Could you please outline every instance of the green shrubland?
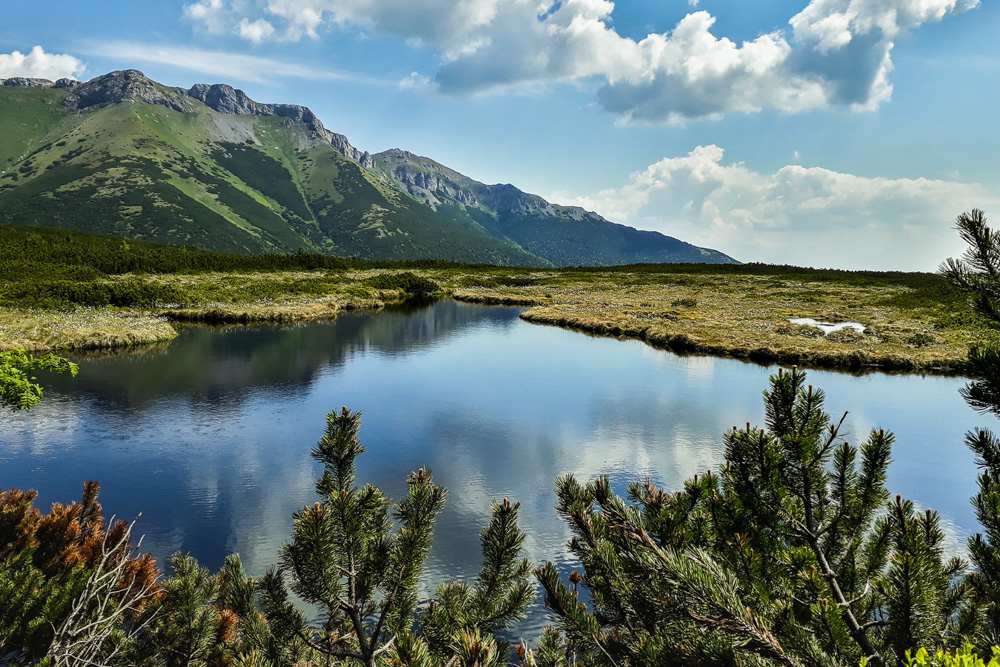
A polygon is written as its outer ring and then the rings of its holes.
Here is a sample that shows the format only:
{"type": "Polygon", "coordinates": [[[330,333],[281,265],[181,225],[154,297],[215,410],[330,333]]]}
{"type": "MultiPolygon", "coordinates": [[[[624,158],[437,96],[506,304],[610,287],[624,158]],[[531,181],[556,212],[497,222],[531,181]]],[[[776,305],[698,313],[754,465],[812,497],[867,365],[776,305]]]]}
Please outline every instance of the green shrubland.
{"type": "Polygon", "coordinates": [[[460,266],[447,262],[364,262],[311,253],[249,255],[212,252],[190,247],[173,246],[70,231],[0,225],[0,303],[0,307],[39,308],[95,307],[146,308],[223,301],[246,301],[305,295],[321,296],[335,291],[344,284],[344,270],[386,269],[386,273],[360,281],[359,287],[380,290],[399,290],[408,297],[422,297],[441,291],[441,287],[427,278],[397,269],[460,266]],[[219,273],[215,280],[166,284],[159,276],[199,276],[219,273]],[[289,279],[281,274],[309,273],[289,279]]]}

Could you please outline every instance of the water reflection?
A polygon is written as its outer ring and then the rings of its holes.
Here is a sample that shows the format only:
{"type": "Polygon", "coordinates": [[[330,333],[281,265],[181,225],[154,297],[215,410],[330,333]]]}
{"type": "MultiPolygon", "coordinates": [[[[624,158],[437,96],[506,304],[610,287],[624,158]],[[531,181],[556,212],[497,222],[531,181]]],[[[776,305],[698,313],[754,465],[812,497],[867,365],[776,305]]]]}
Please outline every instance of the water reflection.
{"type": "Polygon", "coordinates": [[[285,326],[192,326],[170,345],[149,352],[112,356],[82,357],[78,360],[92,371],[72,379],[56,376],[48,383],[61,391],[83,392],[109,404],[109,409],[138,413],[165,399],[183,399],[200,404],[229,404],[261,391],[286,392],[305,392],[320,374],[344,365],[354,355],[373,351],[390,356],[417,352],[425,347],[445,345],[449,338],[478,323],[494,327],[509,326],[514,323],[507,312],[499,316],[495,309],[441,308],[401,309],[345,315],[335,320],[285,326]]]}
{"type": "MultiPolygon", "coordinates": [[[[313,484],[319,469],[308,454],[324,428],[324,414],[345,404],[365,414],[361,435],[369,451],[359,459],[360,477],[400,498],[406,472],[429,466],[450,492],[429,563],[428,586],[447,577],[474,576],[479,564],[478,532],[487,521],[490,498],[520,500],[529,559],[566,561],[567,531],[554,514],[553,478],[569,471],[585,479],[608,473],[617,487],[648,476],[674,489],[688,476],[719,464],[722,432],[736,424],[763,422],[761,395],[771,369],[729,360],[674,355],[634,342],[595,338],[519,321],[516,309],[479,307],[444,301],[420,311],[341,315],[337,320],[287,327],[190,328],[169,347],[146,354],[79,359],[81,371],[75,380],[53,377],[43,405],[28,415],[7,415],[0,453],[4,486],[39,488],[41,504],[78,498],[84,479],[100,479],[106,511],[129,518],[140,513],[146,548],[161,558],[176,550],[189,551],[210,568],[218,568],[227,553],[240,551],[250,571],[260,573],[276,560],[277,547],[289,536],[292,512],[314,500],[313,484]]],[[[862,377],[814,372],[810,381],[827,391],[829,411],[853,410],[847,425],[852,440],[862,439],[872,427],[885,427],[897,434],[889,488],[941,512],[959,540],[976,526],[968,500],[975,488],[974,458],[963,446],[963,432],[977,425],[991,426],[961,402],[958,379],[876,375],[862,377]]]]}

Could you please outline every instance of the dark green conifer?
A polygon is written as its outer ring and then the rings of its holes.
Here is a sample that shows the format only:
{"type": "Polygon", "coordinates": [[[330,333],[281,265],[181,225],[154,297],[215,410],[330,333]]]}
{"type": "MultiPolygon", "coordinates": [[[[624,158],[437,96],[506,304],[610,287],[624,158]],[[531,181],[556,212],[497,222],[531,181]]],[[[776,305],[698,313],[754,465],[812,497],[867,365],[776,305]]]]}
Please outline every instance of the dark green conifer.
{"type": "MultiPolygon", "coordinates": [[[[470,646],[478,636],[485,647],[493,634],[509,627],[511,623],[522,618],[533,597],[533,592],[528,580],[531,569],[526,559],[520,557],[524,536],[516,523],[520,505],[504,498],[502,502],[493,501],[491,505],[491,522],[481,533],[483,563],[476,581],[471,584],[456,582],[439,587],[433,600],[424,607],[419,616],[420,631],[437,655],[445,655],[456,646],[456,636],[462,635],[459,645],[464,653],[470,653],[470,646]]],[[[501,661],[506,657],[507,646],[500,642],[495,650],[501,661]]]]}
{"type": "Polygon", "coordinates": [[[884,485],[893,437],[877,428],[859,448],[840,439],[842,419],[834,421],[823,411],[824,393],[806,384],[805,373],[795,369],[774,375],[764,397],[767,429],[735,428],[725,434],[725,462],[718,473],[694,477],[672,495],[647,482],[629,487],[630,503],[613,492],[606,476],[583,486],[570,475],[557,480],[557,510],[575,534],[570,546],[585,568],[584,584],[591,596],[589,610],[549,563],[536,571],[560,627],[569,657],[599,664],[729,664],[765,662],[788,665],[885,664],[901,661],[906,650],[918,645],[935,648],[948,644],[964,598],[955,578],[965,568],[961,560],[945,560],[937,514],[916,512],[907,501],[889,502],[884,485]]]}
{"type": "Polygon", "coordinates": [[[82,502],[65,505],[56,502],[46,516],[33,507],[36,491],[0,490],[0,652],[5,664],[60,665],[119,664],[141,626],[140,618],[158,595],[157,572],[151,556],[139,556],[130,539],[134,523],[121,521],[105,523],[98,497],[99,484],[87,482],[82,502]]]}
{"type": "MultiPolygon", "coordinates": [[[[991,646],[1000,645],[1000,442],[995,434],[985,429],[977,429],[967,434],[966,442],[977,456],[977,463],[981,471],[978,479],[979,493],[971,500],[983,531],[969,538],[968,545],[972,569],[967,578],[968,584],[975,593],[975,605],[961,616],[960,622],[965,633],[973,638],[981,655],[989,656],[991,646]]],[[[939,270],[953,285],[970,296],[978,312],[993,330],[1000,321],[1000,234],[988,227],[984,211],[974,209],[957,217],[956,227],[968,247],[961,259],[948,259],[939,270]]],[[[971,408],[1000,417],[1000,349],[995,332],[987,330],[987,335],[970,350],[967,370],[973,379],[961,391],[971,408]]]]}
{"type": "MultiPolygon", "coordinates": [[[[985,213],[977,208],[968,213],[963,213],[957,217],[956,227],[968,247],[960,259],[949,259],[941,265],[939,271],[953,286],[969,295],[978,314],[983,317],[983,323],[995,329],[1000,320],[1000,233],[992,230],[986,223],[985,213]]],[[[992,334],[971,347],[969,354],[967,371],[973,379],[961,392],[968,404],[978,411],[1000,417],[1000,347],[997,343],[997,337],[992,334]]]]}
{"type": "Polygon", "coordinates": [[[219,607],[219,577],[213,575],[189,555],[176,554],[167,561],[172,571],[163,588],[163,600],[156,610],[155,624],[151,629],[149,643],[160,659],[158,663],[170,667],[198,667],[215,663],[224,657],[230,657],[225,641],[228,630],[219,607]]]}
{"type": "Polygon", "coordinates": [[[356,486],[355,458],[366,450],[357,438],[361,414],[344,408],[339,414],[332,412],[327,416],[327,430],[312,453],[325,467],[316,487],[322,500],[295,513],[292,541],[283,546],[279,568],[269,573],[262,582],[263,608],[274,633],[289,640],[297,638],[326,659],[350,659],[374,667],[381,656],[391,650],[397,638],[409,632],[417,600],[417,584],[423,563],[429,551],[435,519],[443,506],[446,491],[432,482],[430,471],[422,469],[407,476],[407,496],[391,511],[394,503],[373,485],[356,486]],[[320,612],[320,624],[314,625],[289,600],[288,589],[320,612]]]}

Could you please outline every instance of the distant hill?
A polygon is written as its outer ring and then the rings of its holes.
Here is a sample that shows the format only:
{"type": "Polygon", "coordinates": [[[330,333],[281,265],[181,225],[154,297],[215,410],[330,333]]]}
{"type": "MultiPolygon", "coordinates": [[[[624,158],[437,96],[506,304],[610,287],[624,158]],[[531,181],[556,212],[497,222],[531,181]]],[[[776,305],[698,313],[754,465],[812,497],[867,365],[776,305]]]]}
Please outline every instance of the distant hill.
{"type": "Polygon", "coordinates": [[[65,228],[228,252],[251,253],[306,251],[372,260],[433,258],[457,261],[529,266],[612,265],[646,262],[735,263],[729,256],[660,234],[619,225],[579,208],[555,205],[510,185],[484,185],[429,159],[396,149],[373,155],[355,149],[345,137],[327,130],[308,108],[291,104],[259,104],[231,86],[198,84],[187,90],[159,85],[135,69],[109,73],[86,82],[12,78],[0,84],[0,223],[65,228]]]}

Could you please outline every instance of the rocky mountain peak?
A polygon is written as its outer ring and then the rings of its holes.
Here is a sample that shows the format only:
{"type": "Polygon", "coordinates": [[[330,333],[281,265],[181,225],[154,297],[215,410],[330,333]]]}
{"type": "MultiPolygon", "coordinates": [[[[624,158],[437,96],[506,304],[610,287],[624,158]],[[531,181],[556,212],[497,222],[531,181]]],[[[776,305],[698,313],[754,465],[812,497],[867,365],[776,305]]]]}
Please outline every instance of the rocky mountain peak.
{"type": "Polygon", "coordinates": [[[53,99],[64,100],[63,112],[81,111],[112,123],[110,137],[104,121],[62,124],[53,129],[46,123],[22,123],[20,114],[0,116],[0,134],[24,133],[41,159],[28,161],[16,151],[0,154],[7,165],[25,163],[5,176],[0,199],[18,203],[2,213],[19,216],[17,224],[32,224],[40,219],[59,218],[67,227],[209,246],[227,251],[278,252],[304,248],[324,248],[374,259],[428,257],[535,265],[582,265],[674,261],[732,262],[722,253],[697,248],[663,235],[617,225],[578,207],[553,205],[510,184],[486,185],[431,159],[397,148],[373,155],[353,147],[345,136],[327,130],[307,106],[257,103],[244,92],[226,84],[199,84],[185,90],[151,81],[139,70],[120,70],[84,82],[13,77],[0,82],[0,96],[49,115],[53,99]],[[172,161],[149,159],[153,153],[176,153],[193,177],[167,201],[154,186],[173,178],[172,161]],[[44,198],[23,186],[50,171],[73,187],[49,188],[44,198]],[[277,161],[270,146],[292,158],[289,149],[299,154],[286,179],[281,170],[261,172],[256,165],[277,161]],[[122,104],[138,107],[153,104],[187,114],[135,112],[133,122],[122,123],[122,104]],[[107,193],[127,191],[141,206],[122,207],[119,215],[106,206],[107,193]],[[72,136],[78,143],[89,137],[93,145],[69,161],[61,149],[72,136]],[[179,147],[168,136],[176,130],[196,140],[179,147]],[[306,192],[293,187],[296,170],[312,185],[306,192]],[[267,202],[246,195],[240,181],[264,194],[267,202]],[[17,88],[44,87],[42,96],[17,88]],[[210,209],[200,204],[210,196],[218,206],[210,209]],[[149,132],[147,122],[154,122],[165,132],[149,132]],[[337,170],[325,170],[320,163],[333,160],[337,170]],[[212,162],[230,174],[222,180],[212,162]],[[264,146],[266,155],[256,155],[253,145],[264,146]],[[89,180],[92,170],[106,176],[89,180]],[[349,166],[334,150],[355,163],[349,166]]]}
{"type": "Polygon", "coordinates": [[[413,153],[397,148],[392,148],[378,154],[387,160],[392,160],[399,161],[406,160],[413,157],[417,157],[413,153]]]}
{"type": "Polygon", "coordinates": [[[116,71],[97,77],[86,82],[72,87],[72,91],[65,102],[79,110],[91,108],[101,108],[117,103],[140,102],[164,106],[180,112],[186,112],[192,110],[192,104],[182,89],[166,87],[156,83],[146,77],[141,71],[134,69],[116,71]]]}
{"type": "Polygon", "coordinates": [[[446,167],[428,159],[398,148],[393,148],[371,157],[372,168],[381,172],[384,178],[391,179],[404,188],[408,194],[435,209],[441,204],[458,203],[469,206],[476,206],[478,202],[473,186],[481,185],[446,167]]]}
{"type": "Polygon", "coordinates": [[[529,194],[510,184],[496,184],[484,186],[487,193],[486,197],[491,207],[503,214],[530,214],[555,215],[552,205],[544,199],[536,195],[529,194]]]}
{"type": "Polygon", "coordinates": [[[308,107],[292,104],[273,104],[256,102],[243,91],[227,84],[196,84],[187,90],[161,85],[147,78],[141,70],[129,69],[111,72],[82,83],[72,79],[64,78],[54,82],[45,79],[16,77],[0,80],[0,87],[48,87],[71,90],[64,103],[75,110],[97,109],[120,103],[146,103],[160,105],[181,112],[188,112],[195,109],[195,99],[218,113],[240,116],[278,116],[305,125],[311,132],[314,139],[325,141],[342,154],[369,169],[375,167],[372,156],[353,147],[345,136],[329,131],[308,107]]]}
{"type": "Polygon", "coordinates": [[[360,159],[361,153],[352,148],[343,135],[336,135],[326,130],[322,123],[308,107],[291,104],[273,104],[256,102],[243,91],[227,84],[195,84],[186,92],[189,97],[199,100],[214,111],[225,114],[241,116],[274,116],[281,117],[306,125],[318,137],[329,142],[341,152],[355,160],[360,159]],[[348,149],[357,154],[350,156],[348,149]]]}
{"type": "Polygon", "coordinates": [[[217,112],[242,116],[258,116],[269,115],[264,108],[267,105],[260,105],[247,96],[243,91],[226,84],[202,84],[198,83],[191,87],[187,92],[189,96],[202,102],[217,112]]]}

